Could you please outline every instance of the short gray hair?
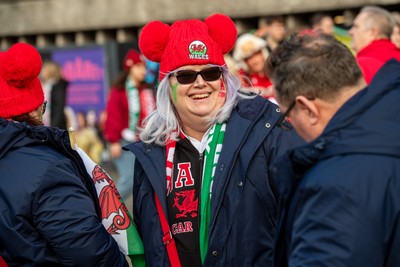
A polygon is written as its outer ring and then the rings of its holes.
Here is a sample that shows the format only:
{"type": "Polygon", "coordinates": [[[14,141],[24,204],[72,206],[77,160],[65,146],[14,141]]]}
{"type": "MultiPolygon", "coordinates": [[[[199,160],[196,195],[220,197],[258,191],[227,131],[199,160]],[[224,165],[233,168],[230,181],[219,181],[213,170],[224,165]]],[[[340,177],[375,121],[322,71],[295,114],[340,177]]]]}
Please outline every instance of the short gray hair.
{"type": "Polygon", "coordinates": [[[321,33],[315,33],[300,35],[286,40],[271,53],[267,60],[266,69],[267,75],[272,79],[279,104],[289,105],[299,94],[311,98],[319,98],[325,101],[334,101],[342,91],[347,90],[359,84],[363,79],[362,73],[357,63],[355,58],[348,48],[334,37],[330,35],[321,33]]]}
{"type": "Polygon", "coordinates": [[[395,24],[393,17],[390,13],[390,12],[382,8],[375,6],[366,6],[361,9],[360,13],[367,13],[368,15],[366,21],[365,20],[366,25],[365,25],[367,29],[371,29],[372,27],[376,27],[380,35],[384,36],[386,38],[390,38],[391,35],[395,24]]]}

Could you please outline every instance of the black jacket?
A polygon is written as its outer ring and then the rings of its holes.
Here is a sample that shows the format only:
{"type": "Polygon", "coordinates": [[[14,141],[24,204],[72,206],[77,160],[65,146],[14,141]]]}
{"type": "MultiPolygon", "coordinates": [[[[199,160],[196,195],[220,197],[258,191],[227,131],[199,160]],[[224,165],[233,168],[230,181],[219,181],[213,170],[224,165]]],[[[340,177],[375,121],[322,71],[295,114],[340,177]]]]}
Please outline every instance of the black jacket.
{"type": "Polygon", "coordinates": [[[64,111],[64,109],[66,105],[66,96],[67,92],[68,82],[62,79],[60,79],[52,86],[50,103],[51,103],[50,125],[53,127],[57,127],[62,129],[66,129],[67,125],[66,118],[64,111]]]}

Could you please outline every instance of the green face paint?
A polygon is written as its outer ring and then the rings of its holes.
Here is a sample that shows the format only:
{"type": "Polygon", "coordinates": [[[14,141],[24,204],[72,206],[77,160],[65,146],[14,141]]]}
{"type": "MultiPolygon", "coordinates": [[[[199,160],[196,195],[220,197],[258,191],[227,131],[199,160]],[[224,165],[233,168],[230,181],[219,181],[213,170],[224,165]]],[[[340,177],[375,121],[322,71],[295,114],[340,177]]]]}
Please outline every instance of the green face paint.
{"type": "Polygon", "coordinates": [[[174,102],[177,102],[177,88],[179,84],[180,83],[175,83],[177,84],[173,84],[171,85],[171,89],[172,97],[174,102]]]}

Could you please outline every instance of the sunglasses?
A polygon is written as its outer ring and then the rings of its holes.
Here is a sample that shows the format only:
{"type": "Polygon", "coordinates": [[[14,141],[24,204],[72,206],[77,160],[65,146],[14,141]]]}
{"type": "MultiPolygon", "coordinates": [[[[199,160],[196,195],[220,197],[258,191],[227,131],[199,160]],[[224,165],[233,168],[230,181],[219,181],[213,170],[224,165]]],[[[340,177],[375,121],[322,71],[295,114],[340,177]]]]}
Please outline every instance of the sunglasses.
{"type": "Polygon", "coordinates": [[[195,82],[199,74],[202,77],[204,81],[209,82],[215,81],[219,79],[220,78],[222,73],[222,69],[219,67],[210,67],[200,71],[186,70],[181,70],[170,74],[175,76],[179,84],[190,84],[195,82]]]}

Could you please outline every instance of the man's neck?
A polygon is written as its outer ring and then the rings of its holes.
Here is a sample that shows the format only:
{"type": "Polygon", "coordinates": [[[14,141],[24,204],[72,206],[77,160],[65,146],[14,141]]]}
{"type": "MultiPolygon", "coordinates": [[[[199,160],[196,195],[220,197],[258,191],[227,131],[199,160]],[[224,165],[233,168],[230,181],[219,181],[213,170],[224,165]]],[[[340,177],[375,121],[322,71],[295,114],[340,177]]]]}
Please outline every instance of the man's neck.
{"type": "Polygon", "coordinates": [[[324,124],[327,125],[328,123],[337,111],[351,98],[356,94],[367,86],[363,78],[362,78],[357,85],[348,88],[344,88],[341,93],[336,96],[334,102],[330,103],[325,116],[325,120],[324,124]]]}

